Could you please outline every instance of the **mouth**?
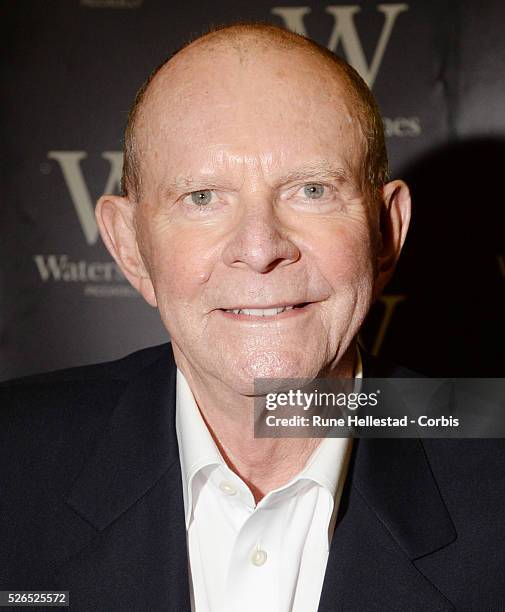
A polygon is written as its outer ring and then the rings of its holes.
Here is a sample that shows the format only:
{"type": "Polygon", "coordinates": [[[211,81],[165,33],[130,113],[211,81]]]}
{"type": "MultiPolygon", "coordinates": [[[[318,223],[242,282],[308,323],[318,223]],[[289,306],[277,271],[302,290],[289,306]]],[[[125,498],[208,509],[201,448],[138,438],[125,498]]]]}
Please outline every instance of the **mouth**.
{"type": "Polygon", "coordinates": [[[226,316],[236,318],[253,320],[277,318],[297,315],[304,311],[310,306],[311,302],[303,302],[303,303],[279,305],[280,306],[269,306],[250,308],[252,307],[243,307],[227,309],[220,309],[226,316]]]}

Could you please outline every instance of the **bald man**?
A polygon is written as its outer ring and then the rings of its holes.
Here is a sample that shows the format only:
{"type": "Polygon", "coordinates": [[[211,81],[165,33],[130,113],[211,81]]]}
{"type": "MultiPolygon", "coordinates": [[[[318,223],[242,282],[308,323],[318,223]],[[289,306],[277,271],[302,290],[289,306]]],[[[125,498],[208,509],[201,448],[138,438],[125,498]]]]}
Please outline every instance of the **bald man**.
{"type": "Polygon", "coordinates": [[[451,440],[354,440],[338,438],[255,438],[252,417],[255,379],[334,377],[401,376],[404,371],[378,362],[357,347],[357,335],[368,311],[392,275],[406,236],[410,215],[410,194],[403,181],[387,181],[387,160],[380,114],[368,88],[350,66],[308,39],[270,25],[236,25],[215,30],[185,46],[154,72],[137,95],[126,129],[122,196],[102,195],[95,213],[102,238],[128,280],[160,314],[172,344],[142,351],[117,362],[75,369],[9,384],[3,391],[2,503],[3,507],[1,589],[68,591],[72,610],[207,612],[327,612],[337,610],[498,610],[505,599],[503,584],[504,539],[503,519],[496,520],[495,509],[503,506],[502,443],[451,440]]]}

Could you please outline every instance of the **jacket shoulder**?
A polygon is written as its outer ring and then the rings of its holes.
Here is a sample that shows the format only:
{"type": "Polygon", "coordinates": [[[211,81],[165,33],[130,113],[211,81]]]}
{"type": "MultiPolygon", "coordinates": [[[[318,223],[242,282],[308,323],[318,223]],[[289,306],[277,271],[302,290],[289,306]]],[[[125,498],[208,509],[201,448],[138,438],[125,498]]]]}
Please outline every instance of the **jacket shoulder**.
{"type": "Polygon", "coordinates": [[[3,527],[10,525],[17,535],[12,535],[15,541],[19,536],[17,529],[30,531],[32,525],[41,523],[33,518],[42,512],[50,513],[59,503],[60,498],[68,492],[75,478],[103,436],[112,415],[131,380],[141,377],[143,372],[162,358],[170,360],[171,349],[169,344],[137,352],[112,362],[68,369],[9,381],[0,385],[0,481],[2,485],[0,512],[8,520],[2,525],[0,520],[0,538],[3,542],[9,533],[2,532],[3,527]],[[31,503],[25,503],[28,495],[31,503]]]}
{"type": "Polygon", "coordinates": [[[7,381],[0,385],[0,436],[4,450],[9,448],[17,455],[21,449],[38,448],[53,444],[50,440],[67,441],[71,444],[88,435],[95,436],[104,426],[128,383],[156,361],[171,354],[170,343],[138,351],[120,359],[103,363],[71,368],[7,381]]]}
{"type": "Polygon", "coordinates": [[[141,376],[143,371],[161,358],[168,358],[171,354],[170,343],[135,352],[121,359],[104,363],[66,369],[3,382],[0,387],[0,472],[14,477],[36,472],[41,480],[47,479],[49,474],[62,470],[72,474],[80,463],[83,456],[92,449],[100,438],[114,410],[131,379],[141,376]]]}
{"type": "Polygon", "coordinates": [[[167,356],[171,353],[170,342],[139,350],[119,359],[104,362],[69,368],[17,378],[0,383],[0,392],[6,389],[12,389],[18,387],[22,387],[53,384],[90,381],[123,381],[128,380],[159,359],[167,356]]]}

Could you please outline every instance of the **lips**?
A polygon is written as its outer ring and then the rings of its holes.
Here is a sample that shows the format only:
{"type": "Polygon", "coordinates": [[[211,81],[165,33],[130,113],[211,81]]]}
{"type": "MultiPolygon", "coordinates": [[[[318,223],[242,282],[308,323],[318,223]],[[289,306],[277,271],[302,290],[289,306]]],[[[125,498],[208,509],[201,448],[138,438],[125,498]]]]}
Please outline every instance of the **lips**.
{"type": "Polygon", "coordinates": [[[254,308],[246,307],[227,309],[221,309],[225,312],[230,314],[260,317],[269,317],[278,315],[284,312],[299,308],[302,308],[308,304],[306,303],[292,304],[270,307],[254,308]]]}

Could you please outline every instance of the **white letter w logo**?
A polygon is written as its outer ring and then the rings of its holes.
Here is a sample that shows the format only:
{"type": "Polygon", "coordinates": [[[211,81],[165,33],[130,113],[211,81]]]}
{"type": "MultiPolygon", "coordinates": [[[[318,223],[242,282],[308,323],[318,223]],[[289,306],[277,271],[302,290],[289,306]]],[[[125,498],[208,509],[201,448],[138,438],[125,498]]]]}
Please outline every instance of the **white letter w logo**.
{"type": "MultiPolygon", "coordinates": [[[[327,47],[335,53],[338,44],[341,42],[347,60],[359,73],[371,89],[373,86],[395,23],[399,14],[408,10],[408,4],[378,4],[377,9],[384,14],[384,23],[370,64],[368,64],[354,22],[354,15],[362,9],[357,5],[326,6],[325,11],[334,17],[334,26],[327,47]]],[[[310,7],[274,7],[270,12],[282,18],[287,28],[304,36],[308,36],[303,19],[305,15],[311,12],[310,7]]]]}
{"type": "MultiPolygon", "coordinates": [[[[48,151],[48,158],[56,160],[60,167],[86,240],[89,245],[94,245],[98,237],[98,231],[94,214],[94,204],[84,178],[80,162],[88,156],[85,151],[48,151]]],[[[109,162],[109,174],[104,188],[103,193],[112,193],[119,187],[122,169],[122,153],[118,151],[104,151],[101,156],[109,162]]]]}

